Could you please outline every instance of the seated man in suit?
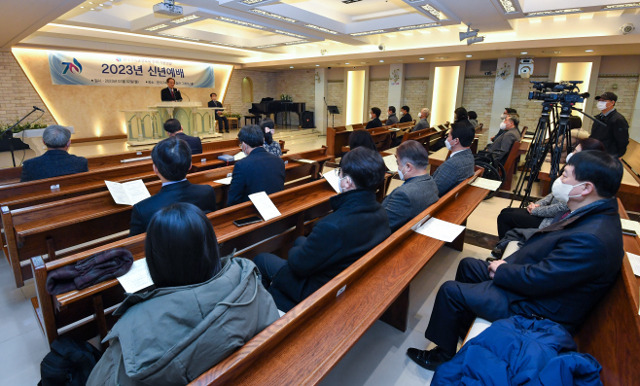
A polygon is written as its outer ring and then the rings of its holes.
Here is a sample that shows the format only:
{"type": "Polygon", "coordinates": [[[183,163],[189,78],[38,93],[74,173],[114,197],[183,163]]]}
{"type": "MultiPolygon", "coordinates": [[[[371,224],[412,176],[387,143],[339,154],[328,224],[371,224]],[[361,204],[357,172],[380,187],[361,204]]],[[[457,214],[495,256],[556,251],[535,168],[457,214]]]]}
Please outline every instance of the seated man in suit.
{"type": "Polygon", "coordinates": [[[474,157],[470,149],[470,147],[475,135],[474,130],[464,123],[458,122],[451,123],[451,128],[445,141],[445,145],[451,152],[449,158],[442,164],[437,169],[433,174],[433,178],[438,186],[439,195],[442,196],[465,179],[470,177],[474,172],[474,157]]]}
{"type": "Polygon", "coordinates": [[[413,140],[403,142],[397,149],[396,156],[398,167],[398,174],[401,180],[406,181],[400,186],[393,190],[384,200],[382,205],[387,212],[390,228],[393,233],[408,221],[416,216],[438,200],[438,187],[427,171],[428,163],[428,154],[423,145],[413,140]]]}
{"type": "Polygon", "coordinates": [[[418,122],[416,124],[412,130],[411,128],[411,132],[414,132],[422,129],[426,129],[430,127],[428,119],[430,115],[430,110],[427,108],[422,108],[419,113],[417,118],[418,122]]]}
{"type": "Polygon", "coordinates": [[[401,123],[408,122],[412,121],[413,119],[411,115],[410,114],[410,107],[405,105],[401,107],[401,113],[402,115],[399,122],[401,123]]]}
{"type": "Polygon", "coordinates": [[[379,118],[381,111],[378,107],[372,107],[370,111],[370,116],[371,120],[366,125],[365,129],[371,129],[375,128],[383,126],[382,125],[382,123],[379,118]]]}
{"type": "Polygon", "coordinates": [[[176,119],[173,118],[168,120],[164,124],[164,129],[169,135],[171,137],[175,136],[175,137],[184,141],[189,145],[192,154],[199,154],[203,152],[201,140],[199,137],[195,137],[185,134],[182,127],[180,122],[176,119]]]}
{"type": "Polygon", "coordinates": [[[45,129],[42,138],[47,150],[43,155],[24,161],[22,168],[22,172],[20,181],[23,182],[84,172],[88,172],[88,163],[86,158],[71,155],[67,151],[71,143],[70,139],[71,133],[66,127],[57,125],[51,125],[45,129]]]}
{"type": "Polygon", "coordinates": [[[166,82],[167,83],[167,87],[161,90],[161,101],[182,101],[182,97],[180,91],[174,87],[175,85],[175,78],[168,78],[166,82]]]}
{"type": "Polygon", "coordinates": [[[515,115],[508,115],[501,126],[501,130],[504,127],[505,132],[496,138],[494,142],[486,147],[483,153],[488,153],[495,160],[504,165],[514,143],[522,138],[518,127],[519,123],[519,118],[515,115]]]}
{"type": "Polygon", "coordinates": [[[551,225],[536,231],[519,250],[505,259],[491,262],[470,258],[463,259],[459,264],[455,281],[445,282],[438,291],[425,337],[438,345],[430,351],[408,348],[407,355],[422,367],[432,370],[455,354],[459,337],[464,337],[476,315],[491,322],[515,315],[549,319],[564,326],[570,333],[575,333],[591,310],[605,294],[618,277],[624,254],[620,219],[615,195],[620,185],[623,169],[620,161],[601,151],[583,151],[574,155],[567,164],[562,175],[554,183],[552,191],[556,197],[567,202],[570,212],[551,225]]]}
{"type": "Polygon", "coordinates": [[[234,165],[231,184],[229,188],[227,206],[238,204],[249,200],[248,195],[259,192],[264,191],[269,194],[284,190],[285,174],[285,168],[284,161],[280,158],[268,152],[264,149],[264,135],[262,129],[257,125],[249,125],[243,127],[238,134],[238,138],[241,143],[241,149],[247,156],[234,165]]]}
{"type": "Polygon", "coordinates": [[[295,240],[294,246],[288,251],[288,261],[269,253],[261,253],[254,258],[255,263],[261,271],[263,282],[273,296],[278,309],[286,312],[326,283],[388,237],[390,233],[386,212],[376,200],[375,191],[383,182],[386,168],[380,154],[363,146],[347,152],[342,158],[339,184],[341,193],[331,198],[330,202],[333,212],[317,222],[312,231],[306,238],[302,236],[295,240]]]}
{"type": "MultiPolygon", "coordinates": [[[[223,126],[226,133],[229,133],[229,124],[228,120],[226,116],[224,116],[224,112],[220,110],[215,112],[215,118],[218,123],[218,128],[220,133],[223,133],[223,126]]],[[[211,99],[208,103],[208,107],[217,107],[222,108],[223,106],[221,102],[217,100],[217,93],[211,93],[210,95],[211,99]]]]}
{"type": "Polygon", "coordinates": [[[151,155],[153,163],[153,170],[162,182],[162,187],[158,193],[137,203],[133,207],[130,224],[130,236],[146,232],[149,221],[157,211],[173,203],[184,202],[193,204],[206,213],[216,210],[216,197],[213,187],[206,185],[193,185],[185,178],[191,166],[191,152],[187,143],[175,137],[170,137],[159,142],[153,149],[151,155]]]}

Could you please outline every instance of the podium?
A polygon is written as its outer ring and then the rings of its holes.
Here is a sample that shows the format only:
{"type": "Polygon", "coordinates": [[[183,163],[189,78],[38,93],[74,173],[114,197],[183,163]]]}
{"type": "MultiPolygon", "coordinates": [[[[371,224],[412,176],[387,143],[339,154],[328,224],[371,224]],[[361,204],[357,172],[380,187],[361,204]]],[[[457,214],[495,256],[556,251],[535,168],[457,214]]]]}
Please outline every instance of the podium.
{"type": "Polygon", "coordinates": [[[197,109],[203,105],[199,102],[162,102],[150,107],[151,109],[155,109],[158,111],[159,127],[162,128],[165,121],[171,118],[174,118],[179,120],[186,134],[189,135],[196,136],[197,134],[196,123],[194,117],[197,109]]]}

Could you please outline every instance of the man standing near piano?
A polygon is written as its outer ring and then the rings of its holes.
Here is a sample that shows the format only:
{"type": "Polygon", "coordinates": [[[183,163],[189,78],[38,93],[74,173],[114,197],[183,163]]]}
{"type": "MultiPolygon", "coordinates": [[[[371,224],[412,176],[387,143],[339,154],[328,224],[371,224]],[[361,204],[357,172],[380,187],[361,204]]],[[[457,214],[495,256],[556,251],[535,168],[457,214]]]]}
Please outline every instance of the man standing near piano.
{"type": "Polygon", "coordinates": [[[180,91],[174,87],[175,85],[175,79],[170,77],[166,79],[167,87],[161,90],[161,101],[182,101],[182,97],[180,91]]]}
{"type": "MultiPolygon", "coordinates": [[[[223,125],[225,133],[229,133],[229,123],[227,118],[222,110],[216,110],[215,113],[215,118],[218,122],[219,133],[223,133],[223,125]]],[[[209,108],[214,108],[216,107],[220,108],[224,108],[221,102],[217,100],[217,93],[210,93],[211,100],[207,103],[209,108]]]]}

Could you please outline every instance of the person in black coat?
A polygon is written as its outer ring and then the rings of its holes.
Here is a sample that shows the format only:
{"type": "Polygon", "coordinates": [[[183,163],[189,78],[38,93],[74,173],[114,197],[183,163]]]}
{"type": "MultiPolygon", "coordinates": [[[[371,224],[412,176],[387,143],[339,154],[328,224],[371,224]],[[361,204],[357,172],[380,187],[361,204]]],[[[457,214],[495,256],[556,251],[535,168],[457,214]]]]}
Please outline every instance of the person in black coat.
{"type": "Polygon", "coordinates": [[[607,152],[611,155],[617,157],[621,157],[625,154],[627,146],[629,142],[629,125],[625,117],[614,108],[618,98],[616,94],[612,92],[605,92],[600,96],[594,97],[597,101],[597,108],[602,112],[595,117],[597,121],[593,122],[590,138],[594,138],[601,141],[604,145],[607,152]]]}
{"type": "Polygon", "coordinates": [[[263,284],[268,288],[280,310],[288,311],[388,237],[391,233],[386,212],[376,200],[375,191],[382,183],[386,169],[380,154],[363,146],[347,152],[341,160],[340,189],[342,193],[329,199],[334,212],[317,222],[309,236],[297,238],[288,253],[288,261],[272,254],[262,253],[255,257],[254,261],[262,273],[263,284]]]}
{"type": "Polygon", "coordinates": [[[180,92],[178,89],[174,88],[175,84],[175,78],[168,78],[166,82],[167,83],[167,87],[161,90],[161,101],[182,101],[182,97],[180,92]]]}
{"type": "MultiPolygon", "coordinates": [[[[222,110],[218,110],[220,111],[215,111],[215,118],[218,122],[218,128],[220,133],[223,133],[223,126],[226,133],[229,133],[229,123],[227,118],[222,110]]],[[[208,103],[208,107],[213,108],[211,107],[215,107],[224,108],[221,102],[217,100],[217,93],[211,93],[210,95],[211,99],[208,103]]]]}
{"type": "Polygon", "coordinates": [[[229,188],[227,206],[238,204],[249,200],[248,195],[259,192],[264,191],[269,194],[284,190],[285,174],[285,168],[284,161],[280,158],[268,152],[263,148],[264,140],[264,135],[262,129],[257,125],[249,125],[243,127],[238,134],[238,138],[241,142],[241,149],[248,156],[239,161],[234,165],[231,184],[229,188]]]}
{"type": "Polygon", "coordinates": [[[191,153],[187,143],[175,137],[170,137],[159,142],[152,150],[153,170],[162,182],[162,189],[156,194],[139,202],[133,206],[130,224],[130,236],[146,232],[150,220],[157,211],[171,204],[178,202],[192,203],[206,213],[216,210],[216,198],[214,190],[211,186],[191,184],[186,178],[187,173],[191,167],[191,153]]]}
{"type": "Polygon", "coordinates": [[[164,130],[170,135],[168,136],[173,136],[186,142],[189,146],[192,154],[199,154],[203,152],[201,140],[199,137],[190,136],[184,133],[183,129],[180,122],[176,119],[173,118],[168,120],[164,123],[164,130]]]}
{"type": "Polygon", "coordinates": [[[555,197],[566,202],[570,210],[556,222],[535,232],[519,250],[505,259],[491,262],[470,258],[463,259],[459,264],[455,281],[445,282],[438,291],[425,337],[439,346],[430,351],[408,348],[407,355],[422,367],[432,370],[455,355],[459,337],[464,337],[475,316],[492,321],[516,315],[549,319],[564,326],[570,332],[575,333],[591,310],[606,293],[618,277],[624,254],[620,219],[615,195],[620,185],[623,169],[620,161],[601,151],[592,151],[576,153],[567,164],[561,177],[556,180],[552,189],[555,197]]]}
{"type": "Polygon", "coordinates": [[[382,123],[379,118],[381,111],[378,107],[372,107],[370,113],[370,117],[371,119],[367,124],[365,128],[367,129],[371,129],[379,127],[383,126],[382,125],[382,123]]]}
{"type": "Polygon", "coordinates": [[[25,161],[22,166],[21,182],[31,181],[71,174],[79,173],[88,171],[88,162],[86,158],[71,155],[67,151],[70,145],[70,139],[71,133],[66,127],[57,125],[51,125],[44,130],[43,137],[43,141],[48,150],[42,155],[25,161]]]}
{"type": "Polygon", "coordinates": [[[405,105],[401,107],[401,113],[402,115],[399,121],[399,123],[409,122],[413,120],[412,117],[409,112],[410,112],[410,107],[405,105]]]}

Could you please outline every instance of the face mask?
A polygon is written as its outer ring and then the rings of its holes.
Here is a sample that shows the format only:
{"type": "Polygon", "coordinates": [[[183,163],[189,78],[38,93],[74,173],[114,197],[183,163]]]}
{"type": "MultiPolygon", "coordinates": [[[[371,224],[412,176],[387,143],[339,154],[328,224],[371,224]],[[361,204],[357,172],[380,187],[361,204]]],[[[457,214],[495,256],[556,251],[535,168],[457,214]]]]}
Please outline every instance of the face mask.
{"type": "Polygon", "coordinates": [[[575,153],[569,153],[566,158],[566,163],[568,163],[570,159],[574,154],[575,153]]]}
{"type": "Polygon", "coordinates": [[[374,115],[372,114],[370,114],[370,119],[374,119],[374,115]]]}
{"type": "Polygon", "coordinates": [[[500,127],[501,130],[505,130],[507,126],[506,122],[501,122],[500,127]]]}
{"type": "Polygon", "coordinates": [[[572,196],[568,194],[576,187],[585,184],[585,182],[574,185],[565,184],[561,180],[561,178],[557,178],[554,182],[552,186],[552,193],[555,198],[562,202],[567,203],[570,198],[578,197],[581,195],[574,195],[572,196]]]}
{"type": "Polygon", "coordinates": [[[445,140],[445,144],[446,148],[450,151],[452,150],[452,146],[448,140],[445,140]]]}
{"type": "Polygon", "coordinates": [[[402,171],[402,170],[404,167],[404,166],[398,169],[398,175],[400,179],[400,180],[404,181],[405,177],[402,171]]]}
{"type": "Polygon", "coordinates": [[[607,102],[605,101],[598,101],[596,106],[598,110],[602,111],[602,110],[606,109],[607,102]]]}

